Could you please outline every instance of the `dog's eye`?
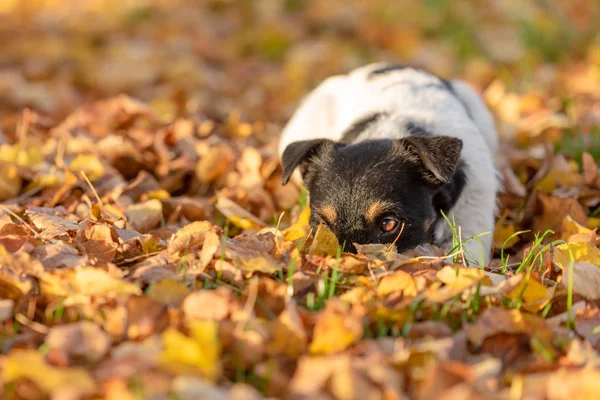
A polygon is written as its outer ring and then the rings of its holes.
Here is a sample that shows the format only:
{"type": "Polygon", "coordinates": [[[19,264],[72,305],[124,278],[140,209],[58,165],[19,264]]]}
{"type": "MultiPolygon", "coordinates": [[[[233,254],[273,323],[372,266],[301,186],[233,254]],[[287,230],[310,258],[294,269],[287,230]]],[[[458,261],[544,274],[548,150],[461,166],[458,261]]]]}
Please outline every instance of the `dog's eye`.
{"type": "Polygon", "coordinates": [[[394,231],[398,225],[398,221],[392,218],[386,218],[382,220],[381,225],[381,231],[385,233],[388,233],[394,231]]]}

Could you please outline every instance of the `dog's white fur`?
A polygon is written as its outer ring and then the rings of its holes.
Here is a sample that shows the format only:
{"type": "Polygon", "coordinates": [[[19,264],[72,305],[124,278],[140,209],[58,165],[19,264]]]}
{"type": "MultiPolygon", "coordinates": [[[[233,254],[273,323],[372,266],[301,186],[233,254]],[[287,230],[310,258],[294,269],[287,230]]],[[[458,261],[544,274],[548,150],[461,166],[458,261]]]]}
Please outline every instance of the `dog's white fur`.
{"type": "MultiPolygon", "coordinates": [[[[467,183],[460,197],[450,213],[450,219],[454,218],[464,240],[484,232],[490,232],[478,239],[467,241],[464,245],[466,256],[470,262],[489,264],[496,208],[496,197],[501,185],[494,161],[498,141],[493,118],[478,94],[465,83],[457,80],[449,81],[453,91],[443,89],[438,78],[418,69],[406,68],[389,71],[369,77],[370,72],[384,65],[372,64],[357,69],[346,75],[339,75],[328,78],[306,97],[283,131],[279,146],[280,155],[291,142],[321,138],[340,140],[345,130],[354,122],[375,112],[386,112],[390,115],[369,131],[368,139],[392,139],[406,136],[406,132],[398,127],[409,121],[415,122],[434,134],[461,138],[463,145],[461,157],[466,169],[467,183]]],[[[451,245],[452,231],[445,221],[440,221],[435,228],[435,242],[443,246],[451,245]]]]}

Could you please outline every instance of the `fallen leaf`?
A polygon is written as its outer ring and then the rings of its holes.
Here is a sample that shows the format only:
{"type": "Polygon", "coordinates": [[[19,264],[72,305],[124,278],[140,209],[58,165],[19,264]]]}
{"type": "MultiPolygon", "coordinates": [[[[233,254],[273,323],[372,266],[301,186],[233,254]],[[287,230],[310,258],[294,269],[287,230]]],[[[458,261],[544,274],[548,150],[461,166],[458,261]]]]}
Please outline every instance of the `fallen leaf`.
{"type": "Polygon", "coordinates": [[[244,273],[249,274],[256,272],[260,272],[270,274],[274,273],[283,268],[287,264],[283,257],[277,254],[277,249],[275,237],[271,232],[257,235],[240,235],[232,239],[228,239],[223,246],[223,250],[225,257],[233,262],[235,266],[241,269],[244,273]]]}
{"type": "Polygon", "coordinates": [[[313,254],[321,256],[335,256],[338,251],[340,246],[337,238],[324,224],[320,224],[314,237],[309,250],[310,254],[313,254]]]}
{"type": "Polygon", "coordinates": [[[149,290],[147,291],[146,295],[158,302],[167,305],[175,307],[179,307],[190,292],[188,286],[180,280],[170,279],[163,279],[153,283],[149,290]]]}
{"type": "Polygon", "coordinates": [[[25,350],[19,349],[13,351],[3,360],[2,377],[5,382],[13,382],[23,379],[27,379],[33,382],[46,393],[51,394],[53,398],[75,398],[92,395],[96,390],[96,385],[86,370],[82,368],[57,368],[50,365],[45,361],[41,353],[34,350],[25,350]]]}
{"type": "Polygon", "coordinates": [[[505,297],[510,299],[522,301],[522,307],[526,310],[535,313],[540,311],[551,301],[555,291],[556,286],[547,287],[542,284],[536,274],[532,273],[526,275],[520,280],[519,284],[510,291],[504,294],[505,297]]]}
{"type": "Polygon", "coordinates": [[[169,259],[176,259],[202,246],[206,236],[209,231],[215,231],[215,227],[210,223],[206,221],[199,222],[194,222],[185,226],[175,233],[171,239],[168,246],[169,259]]]}
{"type": "Polygon", "coordinates": [[[50,295],[65,297],[64,305],[83,303],[88,302],[90,296],[109,297],[115,296],[121,294],[139,294],[141,291],[138,286],[124,281],[116,277],[112,276],[107,272],[101,269],[92,267],[80,267],[70,270],[57,270],[56,272],[44,274],[40,279],[40,288],[42,293],[50,295]]]}
{"type": "Polygon", "coordinates": [[[221,371],[220,359],[221,347],[218,338],[218,327],[213,321],[191,321],[189,324],[190,334],[189,338],[171,327],[163,333],[162,337],[164,348],[160,361],[161,366],[172,373],[177,374],[197,376],[201,376],[211,381],[215,381],[221,371]]]}
{"type": "Polygon", "coordinates": [[[57,350],[65,354],[75,362],[82,360],[93,363],[98,361],[104,357],[110,349],[111,341],[108,335],[97,325],[88,321],[82,321],[73,323],[62,325],[52,327],[47,335],[45,343],[52,350],[57,350]]]}
{"type": "Polygon", "coordinates": [[[499,220],[498,220],[495,226],[493,244],[496,249],[503,249],[507,250],[513,247],[520,240],[518,236],[519,235],[511,236],[518,232],[514,224],[506,224],[499,220]]]}
{"type": "Polygon", "coordinates": [[[458,295],[480,284],[484,286],[492,286],[492,282],[483,270],[474,268],[447,266],[437,272],[436,277],[441,281],[432,285],[425,291],[425,297],[429,300],[435,303],[442,303],[449,300],[458,295]]]}
{"type": "Polygon", "coordinates": [[[80,227],[75,238],[74,242],[76,246],[82,253],[87,255],[100,261],[108,262],[113,260],[118,247],[117,241],[118,237],[114,229],[108,225],[97,223],[85,222],[80,227]]]}
{"type": "Polygon", "coordinates": [[[22,184],[22,178],[18,175],[16,166],[4,166],[0,167],[0,201],[4,201],[16,197],[20,193],[22,184]]]}
{"type": "Polygon", "coordinates": [[[360,319],[355,316],[348,314],[343,314],[326,309],[325,311],[321,312],[317,318],[313,334],[313,339],[309,347],[310,353],[315,355],[336,353],[344,350],[353,344],[363,336],[363,328],[360,319]]]}
{"type": "Polygon", "coordinates": [[[310,217],[310,206],[306,205],[298,217],[298,220],[294,224],[282,231],[282,234],[287,241],[297,241],[302,239],[306,239],[310,231],[309,219],[310,217]]]}
{"type": "Polygon", "coordinates": [[[417,292],[417,288],[415,282],[409,274],[401,270],[397,270],[391,274],[383,277],[379,282],[377,286],[377,294],[380,296],[385,296],[394,293],[410,297],[416,296],[417,292]]]}
{"type": "Polygon", "coordinates": [[[596,234],[594,230],[589,229],[579,224],[575,221],[569,216],[566,216],[562,222],[562,227],[561,238],[566,241],[573,242],[588,242],[593,244],[596,238],[596,234]]]}
{"type": "Polygon", "coordinates": [[[598,166],[595,161],[592,155],[587,152],[582,152],[583,175],[583,179],[585,184],[591,186],[597,184],[599,171],[598,170],[598,166]]]}
{"type": "Polygon", "coordinates": [[[249,212],[245,210],[233,201],[223,196],[219,196],[215,207],[233,224],[238,227],[244,229],[249,229],[258,230],[264,228],[266,224],[249,212]]]}
{"type": "Polygon", "coordinates": [[[552,332],[550,328],[542,318],[538,316],[522,312],[516,309],[505,309],[496,307],[487,309],[479,316],[474,324],[467,324],[464,329],[470,342],[477,347],[481,346],[485,339],[501,333],[516,334],[525,334],[529,336],[531,340],[535,339],[540,343],[549,354],[554,354],[552,343],[552,332]]]}
{"type": "Polygon", "coordinates": [[[70,163],[69,168],[74,172],[81,172],[85,173],[88,178],[93,182],[97,180],[103,176],[105,172],[104,167],[102,163],[96,155],[88,154],[80,154],[70,163]]]}
{"type": "Polygon", "coordinates": [[[185,315],[187,319],[210,320],[218,321],[223,319],[230,313],[231,303],[232,302],[231,293],[228,289],[222,287],[214,290],[201,290],[190,293],[184,300],[182,306],[185,315]]]}
{"type": "Polygon", "coordinates": [[[146,233],[157,226],[161,221],[163,217],[162,204],[159,200],[153,199],[129,206],[125,212],[125,215],[127,219],[128,228],[135,230],[141,233],[146,233]]]}
{"type": "Polygon", "coordinates": [[[308,340],[307,333],[297,309],[297,307],[293,301],[288,301],[285,306],[285,310],[279,315],[273,326],[272,340],[268,345],[267,351],[273,355],[284,354],[292,359],[296,359],[306,352],[308,340]]]}

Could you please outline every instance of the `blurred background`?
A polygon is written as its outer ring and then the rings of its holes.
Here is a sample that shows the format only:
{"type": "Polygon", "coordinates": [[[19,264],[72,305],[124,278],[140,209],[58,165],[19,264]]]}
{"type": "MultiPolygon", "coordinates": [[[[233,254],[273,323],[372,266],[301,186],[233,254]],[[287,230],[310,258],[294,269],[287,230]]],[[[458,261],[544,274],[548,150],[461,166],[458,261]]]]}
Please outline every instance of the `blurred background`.
{"type": "Polygon", "coordinates": [[[417,64],[445,77],[463,77],[482,90],[489,89],[488,100],[506,122],[517,123],[522,115],[544,106],[559,110],[579,95],[597,96],[600,85],[600,3],[596,0],[398,0],[194,0],[0,0],[0,116],[5,120],[24,107],[30,107],[56,117],[64,117],[79,104],[121,93],[127,93],[149,103],[166,120],[195,113],[212,118],[225,118],[233,111],[240,112],[243,120],[281,124],[290,114],[301,96],[328,75],[343,72],[370,61],[391,60],[417,64]]]}
{"type": "MultiPolygon", "coordinates": [[[[584,148],[600,158],[600,32],[600,2],[596,0],[397,0],[118,0],[0,0],[0,143],[15,142],[25,107],[36,112],[27,122],[32,136],[56,135],[56,125],[82,105],[124,93],[141,101],[167,126],[175,123],[175,138],[194,132],[195,155],[177,148],[178,141],[167,135],[160,138],[171,152],[167,156],[132,131],[125,133],[137,149],[150,149],[136,160],[140,166],[111,161],[126,179],[132,179],[141,170],[150,170],[169,193],[208,194],[211,188],[237,187],[229,196],[264,218],[271,218],[277,209],[288,209],[298,199],[298,188],[281,188],[272,172],[278,167],[275,152],[276,137],[303,95],[327,77],[373,61],[412,62],[444,77],[463,77],[479,90],[495,114],[505,143],[528,150],[527,154],[513,152],[514,164],[532,156],[542,159],[543,142],[551,142],[557,149],[578,159],[584,148]],[[247,194],[257,181],[275,196],[247,194]],[[259,171],[264,181],[248,178],[248,171],[259,171]],[[246,193],[233,183],[244,177],[246,193]],[[158,160],[172,162],[158,167],[158,160]]],[[[109,112],[83,124],[78,113],[66,125],[86,129],[96,140],[117,129],[107,121],[109,112]]],[[[519,179],[525,183],[542,163],[532,160],[519,179]]],[[[157,125],[147,131],[154,134],[162,129],[157,125]]]]}

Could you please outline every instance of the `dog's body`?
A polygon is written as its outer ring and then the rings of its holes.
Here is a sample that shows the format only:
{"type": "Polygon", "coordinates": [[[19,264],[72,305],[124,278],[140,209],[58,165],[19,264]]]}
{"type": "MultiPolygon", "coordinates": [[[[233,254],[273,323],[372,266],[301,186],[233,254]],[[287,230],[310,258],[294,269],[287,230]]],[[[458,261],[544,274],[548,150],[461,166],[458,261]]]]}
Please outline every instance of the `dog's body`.
{"type": "Polygon", "coordinates": [[[478,95],[462,81],[445,81],[424,71],[410,67],[379,64],[371,64],[353,71],[349,74],[331,77],[309,94],[283,131],[279,149],[284,169],[284,184],[288,180],[294,169],[299,166],[310,195],[312,223],[326,222],[341,241],[359,243],[372,242],[391,243],[399,236],[397,247],[401,250],[430,242],[446,248],[452,241],[452,230],[441,215],[440,209],[454,219],[464,240],[487,231],[491,233],[464,244],[470,260],[488,264],[490,257],[497,193],[501,186],[493,161],[498,144],[493,118],[478,95]]]}

